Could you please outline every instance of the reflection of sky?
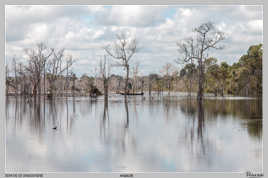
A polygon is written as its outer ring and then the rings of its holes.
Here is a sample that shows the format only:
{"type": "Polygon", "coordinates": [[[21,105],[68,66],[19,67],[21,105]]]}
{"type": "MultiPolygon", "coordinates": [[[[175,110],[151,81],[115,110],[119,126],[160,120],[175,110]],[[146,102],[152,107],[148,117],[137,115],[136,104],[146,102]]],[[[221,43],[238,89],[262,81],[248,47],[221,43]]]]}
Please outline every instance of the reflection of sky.
{"type": "MultiPolygon", "coordinates": [[[[77,100],[74,107],[72,100],[68,100],[68,119],[65,101],[57,101],[55,121],[53,121],[53,110],[46,106],[46,121],[41,117],[40,122],[32,122],[38,118],[29,115],[27,107],[25,114],[15,120],[15,102],[12,98],[8,107],[7,134],[7,171],[109,171],[131,171],[135,172],[148,171],[232,171],[262,170],[261,162],[262,152],[261,141],[256,139],[249,135],[247,129],[243,127],[242,120],[230,113],[225,116],[219,115],[213,119],[205,120],[202,139],[204,147],[197,137],[197,125],[198,121],[197,114],[190,116],[180,110],[181,102],[154,102],[149,105],[149,101],[131,100],[128,105],[129,113],[129,129],[125,128],[126,118],[124,103],[120,100],[111,101],[109,105],[109,119],[102,126],[103,101],[92,103],[83,98],[77,100]],[[55,125],[59,126],[56,131],[51,128],[55,125]],[[195,136],[190,139],[191,130],[195,136]],[[72,112],[75,106],[75,114],[72,112]]],[[[22,107],[17,110],[22,112],[22,107]]],[[[205,109],[205,115],[209,112],[205,109]]],[[[41,114],[43,108],[41,104],[41,114]]]]}

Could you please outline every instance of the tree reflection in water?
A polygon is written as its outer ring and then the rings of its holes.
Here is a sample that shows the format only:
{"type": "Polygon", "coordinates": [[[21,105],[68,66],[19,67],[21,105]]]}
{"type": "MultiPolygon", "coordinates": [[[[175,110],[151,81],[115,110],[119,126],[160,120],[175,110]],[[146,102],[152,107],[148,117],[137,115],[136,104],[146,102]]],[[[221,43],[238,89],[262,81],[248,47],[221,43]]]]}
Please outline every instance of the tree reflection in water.
{"type": "Polygon", "coordinates": [[[215,127],[217,123],[226,120],[224,119],[233,120],[231,119],[239,120],[241,127],[246,129],[251,138],[256,138],[261,141],[262,139],[262,104],[260,100],[244,100],[206,99],[202,102],[199,102],[193,99],[188,98],[186,99],[180,100],[180,110],[187,116],[188,120],[185,125],[184,134],[184,142],[188,147],[190,152],[193,157],[203,157],[203,161],[205,160],[209,163],[212,155],[217,153],[215,149],[219,149],[215,142],[219,142],[213,139],[213,135],[210,134],[210,129],[206,129],[206,126],[209,124],[208,128],[215,127]]]}
{"type": "Polygon", "coordinates": [[[129,117],[128,104],[128,99],[126,94],[125,97],[124,101],[126,114],[126,119],[125,128],[128,128],[129,126],[129,117]]]}
{"type": "Polygon", "coordinates": [[[52,127],[57,127],[58,130],[61,129],[61,121],[60,123],[61,118],[58,118],[57,115],[57,110],[55,102],[56,102],[54,99],[52,100],[48,100],[49,108],[49,115],[52,120],[52,127]]]}
{"type": "Polygon", "coordinates": [[[206,144],[209,142],[204,143],[204,137],[205,123],[205,119],[203,102],[201,101],[197,101],[189,97],[188,97],[184,100],[183,100],[179,103],[180,105],[180,110],[187,115],[188,119],[187,123],[185,124],[184,135],[184,139],[186,146],[187,144],[190,152],[191,152],[192,156],[198,157],[205,156],[206,152],[206,147],[207,149],[209,145],[206,144]]]}
{"type": "Polygon", "coordinates": [[[198,125],[198,130],[197,128],[198,137],[199,143],[200,141],[201,149],[202,153],[205,154],[205,149],[204,140],[204,136],[203,138],[204,134],[203,133],[205,124],[204,117],[204,110],[202,101],[199,100],[198,103],[198,119],[197,117],[198,125]]]}
{"type": "Polygon", "coordinates": [[[126,122],[125,122],[121,138],[122,140],[121,139],[122,150],[125,154],[126,150],[126,136],[128,135],[129,125],[129,117],[128,102],[128,96],[126,95],[125,94],[124,101],[126,116],[126,122]]]}
{"type": "MultiPolygon", "coordinates": [[[[187,162],[190,170],[238,170],[242,167],[248,166],[244,158],[240,161],[235,159],[246,154],[251,155],[254,165],[260,158],[251,154],[249,147],[237,154],[231,153],[229,149],[235,149],[236,153],[240,149],[240,145],[250,145],[255,152],[259,151],[261,158],[262,150],[259,146],[259,141],[262,141],[262,109],[261,102],[253,100],[204,99],[203,103],[199,103],[195,99],[171,98],[144,100],[139,101],[139,97],[118,97],[102,102],[102,98],[94,101],[83,98],[56,98],[52,100],[38,98],[9,97],[6,102],[7,112],[7,132],[9,143],[7,148],[11,150],[8,154],[8,159],[17,161],[18,158],[13,158],[14,153],[11,148],[20,146],[18,140],[28,139],[24,142],[24,149],[29,151],[27,153],[19,152],[22,156],[21,161],[30,154],[34,157],[29,165],[18,167],[24,169],[35,167],[34,162],[37,158],[41,162],[40,155],[47,153],[49,157],[44,160],[51,164],[55,160],[59,170],[69,170],[74,171],[78,169],[76,166],[68,167],[66,162],[71,161],[82,166],[85,171],[89,169],[94,171],[96,169],[87,167],[93,164],[104,170],[125,170],[125,168],[136,168],[140,171],[148,170],[183,171],[183,161],[187,162]],[[62,149],[70,155],[61,157],[62,149]],[[58,126],[58,130],[53,130],[52,126],[58,126]],[[37,146],[32,148],[33,142],[37,146]],[[109,163],[103,162],[109,159],[109,163]],[[137,123],[137,116],[140,116],[137,123]]],[[[8,164],[9,169],[17,166],[14,162],[8,164]]],[[[44,165],[45,169],[50,165],[44,165]]]]}
{"type": "Polygon", "coordinates": [[[109,116],[108,102],[108,98],[105,98],[104,101],[104,107],[102,116],[102,120],[100,122],[100,135],[104,142],[104,143],[108,144],[106,143],[109,143],[109,130],[107,132],[107,129],[109,129],[109,116]]]}

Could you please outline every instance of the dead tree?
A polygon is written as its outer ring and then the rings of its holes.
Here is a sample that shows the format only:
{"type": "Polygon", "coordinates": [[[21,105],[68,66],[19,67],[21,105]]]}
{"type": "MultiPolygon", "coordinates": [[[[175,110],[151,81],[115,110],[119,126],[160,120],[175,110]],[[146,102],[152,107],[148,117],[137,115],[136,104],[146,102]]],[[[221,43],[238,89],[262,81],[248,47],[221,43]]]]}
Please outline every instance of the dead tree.
{"type": "Polygon", "coordinates": [[[224,33],[220,31],[216,30],[216,29],[212,23],[208,22],[209,23],[205,23],[194,29],[194,32],[197,34],[196,38],[191,38],[183,40],[182,41],[177,43],[178,49],[179,52],[182,53],[183,57],[182,59],[178,59],[178,61],[191,62],[191,60],[193,60],[197,62],[198,66],[198,93],[197,98],[198,100],[202,100],[203,96],[205,77],[204,72],[204,63],[205,55],[207,55],[209,49],[222,49],[222,46],[218,46],[218,43],[224,39],[224,33]]]}
{"type": "Polygon", "coordinates": [[[110,71],[110,67],[108,63],[107,64],[107,59],[105,55],[103,56],[103,60],[100,60],[99,67],[100,73],[100,77],[101,77],[103,82],[104,94],[105,104],[108,104],[108,93],[109,85],[110,71]]]}
{"type": "Polygon", "coordinates": [[[15,89],[14,87],[15,91],[15,95],[17,96],[18,92],[18,86],[17,71],[17,63],[15,57],[14,57],[12,62],[13,62],[14,77],[14,83],[15,89]]]}
{"type": "Polygon", "coordinates": [[[149,94],[149,98],[151,99],[152,87],[152,81],[149,77],[149,83],[148,81],[149,85],[148,83],[149,87],[148,85],[149,94]]]}
{"type": "Polygon", "coordinates": [[[6,95],[8,95],[9,91],[9,89],[11,82],[9,75],[9,68],[7,63],[6,65],[6,72],[5,70],[6,74],[5,73],[6,77],[6,95]]]}
{"type": "Polygon", "coordinates": [[[75,83],[76,77],[75,73],[71,72],[72,88],[72,96],[74,99],[75,95],[76,88],[75,83]]]}
{"type": "Polygon", "coordinates": [[[171,63],[166,63],[166,66],[165,64],[161,72],[162,73],[165,80],[167,89],[168,89],[168,94],[169,96],[172,88],[172,78],[173,80],[172,72],[173,74],[175,70],[174,69],[171,63]]]}
{"type": "Polygon", "coordinates": [[[19,83],[20,89],[19,87],[20,95],[27,96],[31,93],[31,88],[28,86],[31,86],[30,78],[31,77],[27,76],[27,72],[24,65],[21,63],[17,64],[19,65],[19,69],[18,73],[19,77],[19,83]]]}
{"type": "Polygon", "coordinates": [[[61,49],[57,51],[55,50],[53,50],[53,54],[51,58],[48,61],[47,70],[48,74],[47,75],[47,79],[49,83],[49,87],[50,95],[48,96],[53,96],[55,93],[57,88],[56,83],[56,82],[63,73],[71,67],[73,63],[73,59],[71,55],[67,57],[65,57],[64,53],[64,49],[61,49]]]}
{"type": "Polygon", "coordinates": [[[139,69],[139,63],[136,63],[134,67],[133,68],[133,93],[135,93],[138,87],[137,88],[137,84],[139,69]]]}
{"type": "Polygon", "coordinates": [[[129,64],[130,60],[137,51],[137,43],[135,38],[127,38],[127,36],[123,33],[116,35],[117,39],[113,44],[114,45],[109,45],[104,48],[104,49],[107,53],[109,55],[112,57],[117,60],[119,66],[123,66],[126,71],[126,77],[124,90],[125,94],[128,93],[129,74],[129,69],[130,71],[129,64]]]}
{"type": "Polygon", "coordinates": [[[47,48],[43,43],[39,43],[38,45],[37,43],[37,48],[30,49],[26,49],[25,52],[28,58],[28,63],[25,67],[25,70],[30,79],[33,88],[32,91],[33,96],[36,96],[38,92],[41,94],[41,89],[40,82],[41,84],[42,73],[44,70],[45,64],[46,62],[52,54],[53,52],[52,50],[47,48]]]}
{"type": "Polygon", "coordinates": [[[195,82],[195,78],[197,77],[195,77],[197,72],[197,68],[194,66],[196,65],[191,62],[187,64],[186,64],[183,69],[180,70],[180,77],[183,81],[187,92],[189,97],[191,97],[192,89],[193,89],[193,85],[195,82]]]}

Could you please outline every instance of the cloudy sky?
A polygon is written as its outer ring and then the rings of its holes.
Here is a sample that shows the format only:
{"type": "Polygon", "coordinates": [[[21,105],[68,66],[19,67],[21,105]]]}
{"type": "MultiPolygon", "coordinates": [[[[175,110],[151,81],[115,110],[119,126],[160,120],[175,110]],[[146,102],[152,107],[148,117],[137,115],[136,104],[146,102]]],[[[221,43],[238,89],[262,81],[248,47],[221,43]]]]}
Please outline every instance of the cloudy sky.
{"type": "MultiPolygon", "coordinates": [[[[85,73],[92,76],[101,55],[105,54],[103,47],[109,43],[115,40],[115,35],[120,32],[124,32],[136,37],[138,42],[139,51],[133,58],[131,64],[140,63],[140,75],[146,75],[150,73],[158,73],[167,62],[177,65],[174,60],[180,56],[177,50],[176,42],[190,36],[193,29],[203,23],[209,21],[215,24],[218,29],[225,32],[227,38],[221,43],[226,47],[222,50],[218,51],[210,51],[210,56],[216,57],[221,61],[225,61],[230,64],[237,61],[241,55],[245,53],[250,45],[262,43],[263,23],[262,6],[204,6],[6,6],[6,62],[9,63],[11,58],[15,56],[20,62],[25,62],[25,58],[24,49],[32,47],[40,42],[45,42],[49,47],[58,48],[66,48],[66,54],[72,54],[76,60],[73,70],[79,76],[85,73]]],[[[114,68],[112,72],[118,74],[122,74],[121,68],[114,68]]]]}

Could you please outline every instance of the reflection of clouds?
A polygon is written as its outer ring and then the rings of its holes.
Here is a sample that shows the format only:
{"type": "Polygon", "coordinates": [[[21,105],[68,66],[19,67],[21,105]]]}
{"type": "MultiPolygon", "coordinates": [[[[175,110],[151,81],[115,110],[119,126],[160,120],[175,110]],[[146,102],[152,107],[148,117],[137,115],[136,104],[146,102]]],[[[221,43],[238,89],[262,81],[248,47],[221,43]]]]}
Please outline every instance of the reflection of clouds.
{"type": "MultiPolygon", "coordinates": [[[[22,170],[39,171],[125,171],[129,172],[184,171],[228,171],[261,170],[262,150],[260,140],[250,134],[247,127],[243,127],[242,123],[244,114],[249,112],[244,109],[254,103],[243,104],[244,108],[239,106],[239,102],[232,101],[220,103],[217,107],[212,108],[216,103],[204,103],[204,127],[202,131],[203,141],[203,148],[198,139],[198,115],[195,103],[189,104],[181,100],[169,102],[168,105],[162,101],[144,101],[141,105],[139,99],[134,102],[130,99],[128,106],[129,114],[129,127],[125,128],[126,118],[124,101],[109,102],[109,127],[105,127],[106,137],[104,142],[100,135],[104,108],[102,100],[92,103],[82,99],[75,103],[75,115],[73,111],[73,101],[68,99],[68,111],[66,107],[66,100],[57,99],[55,107],[56,115],[51,114],[52,108],[47,107],[44,126],[36,128],[34,133],[31,129],[33,120],[28,117],[30,108],[26,106],[25,114],[19,114],[21,122],[17,122],[14,116],[14,100],[9,101],[8,109],[7,136],[7,170],[18,171],[22,170]],[[53,118],[61,125],[57,131],[52,130],[53,118]],[[227,106],[224,110],[227,114],[222,114],[218,107],[227,106]],[[69,121],[69,127],[67,127],[67,114],[69,121]],[[231,109],[236,106],[236,111],[231,109]],[[169,118],[166,122],[167,113],[169,118]]],[[[43,113],[41,108],[41,117],[43,113]]]]}

